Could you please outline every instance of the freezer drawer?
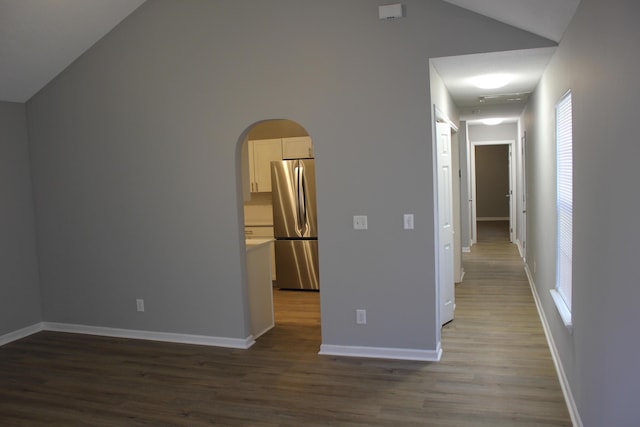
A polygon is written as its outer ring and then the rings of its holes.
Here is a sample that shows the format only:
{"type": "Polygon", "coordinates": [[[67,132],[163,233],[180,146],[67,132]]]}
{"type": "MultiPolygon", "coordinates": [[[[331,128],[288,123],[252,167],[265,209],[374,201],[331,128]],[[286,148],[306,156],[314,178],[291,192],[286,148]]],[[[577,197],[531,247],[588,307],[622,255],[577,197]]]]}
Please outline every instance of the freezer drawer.
{"type": "Polygon", "coordinates": [[[275,240],[276,267],[277,275],[275,286],[282,289],[300,289],[319,290],[318,259],[318,251],[317,240],[275,240]]]}

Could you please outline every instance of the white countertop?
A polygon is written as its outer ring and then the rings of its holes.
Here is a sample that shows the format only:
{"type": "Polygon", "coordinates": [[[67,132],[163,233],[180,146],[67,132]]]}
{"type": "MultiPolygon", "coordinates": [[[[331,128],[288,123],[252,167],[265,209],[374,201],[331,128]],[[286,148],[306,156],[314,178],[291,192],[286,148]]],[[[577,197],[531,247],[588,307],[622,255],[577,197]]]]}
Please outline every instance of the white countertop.
{"type": "Polygon", "coordinates": [[[246,245],[246,249],[249,250],[265,245],[274,241],[276,239],[269,237],[259,237],[255,238],[247,238],[245,241],[246,245]]]}

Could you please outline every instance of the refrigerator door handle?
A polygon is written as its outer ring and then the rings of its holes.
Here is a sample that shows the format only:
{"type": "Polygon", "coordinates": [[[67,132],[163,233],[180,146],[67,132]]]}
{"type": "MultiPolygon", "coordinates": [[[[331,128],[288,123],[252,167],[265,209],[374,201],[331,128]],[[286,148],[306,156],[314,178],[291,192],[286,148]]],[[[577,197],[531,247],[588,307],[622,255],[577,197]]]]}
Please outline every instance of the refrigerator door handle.
{"type": "Polygon", "coordinates": [[[302,164],[299,162],[295,169],[296,176],[297,214],[297,220],[299,232],[301,237],[304,237],[307,231],[308,222],[307,215],[307,204],[306,183],[304,177],[304,172],[302,164]]]}

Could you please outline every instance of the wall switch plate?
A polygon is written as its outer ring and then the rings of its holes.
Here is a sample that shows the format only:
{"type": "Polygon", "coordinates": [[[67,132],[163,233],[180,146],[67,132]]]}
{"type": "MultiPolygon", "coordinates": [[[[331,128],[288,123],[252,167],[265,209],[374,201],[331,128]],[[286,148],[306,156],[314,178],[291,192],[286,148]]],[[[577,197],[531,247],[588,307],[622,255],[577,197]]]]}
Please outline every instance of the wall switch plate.
{"type": "Polygon", "coordinates": [[[144,300],[142,299],[136,299],[136,304],[138,313],[139,312],[143,312],[145,311],[144,304],[144,300]]]}
{"type": "Polygon", "coordinates": [[[368,229],[368,225],[367,216],[365,215],[356,215],[354,216],[353,217],[353,228],[357,230],[364,230],[368,229]]]}
{"type": "Polygon", "coordinates": [[[359,324],[366,324],[366,310],[362,309],[357,309],[356,312],[356,323],[359,324]]]}
{"type": "Polygon", "coordinates": [[[405,230],[409,230],[414,229],[414,215],[412,214],[404,214],[403,219],[403,227],[405,230]]]}

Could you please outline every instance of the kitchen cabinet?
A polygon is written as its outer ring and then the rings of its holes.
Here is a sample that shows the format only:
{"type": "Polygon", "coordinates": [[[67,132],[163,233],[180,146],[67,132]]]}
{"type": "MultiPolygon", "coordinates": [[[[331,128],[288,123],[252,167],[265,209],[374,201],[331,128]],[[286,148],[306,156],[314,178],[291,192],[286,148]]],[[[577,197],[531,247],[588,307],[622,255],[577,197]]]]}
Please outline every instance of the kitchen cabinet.
{"type": "Polygon", "coordinates": [[[270,165],[271,161],[277,161],[282,160],[282,146],[281,139],[268,139],[264,140],[256,140],[248,141],[249,147],[248,158],[249,156],[250,184],[250,190],[252,193],[261,192],[271,192],[271,176],[270,165]]]}
{"type": "Polygon", "coordinates": [[[255,339],[274,327],[273,294],[272,284],[270,278],[270,265],[269,261],[271,249],[269,239],[262,239],[265,241],[257,242],[246,247],[247,285],[247,290],[249,306],[251,333],[255,339]]]}
{"type": "Polygon", "coordinates": [[[312,142],[309,136],[299,137],[282,138],[282,159],[292,159],[313,158],[314,156],[312,142]]]}
{"type": "Polygon", "coordinates": [[[270,249],[271,265],[271,276],[272,280],[276,281],[275,255],[275,251],[273,239],[274,237],[274,230],[273,226],[245,226],[245,236],[247,247],[251,246],[253,243],[262,242],[266,239],[267,240],[271,240],[270,244],[271,250],[270,249]]]}

